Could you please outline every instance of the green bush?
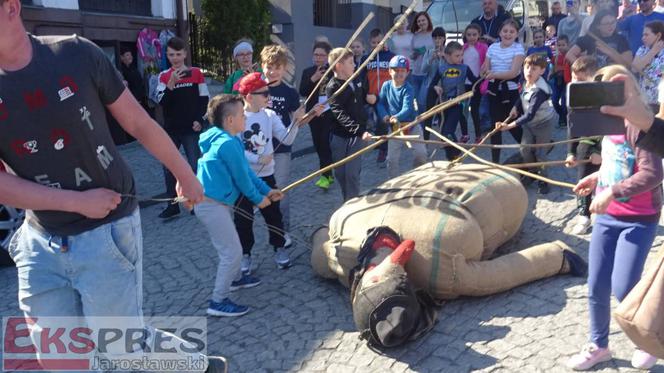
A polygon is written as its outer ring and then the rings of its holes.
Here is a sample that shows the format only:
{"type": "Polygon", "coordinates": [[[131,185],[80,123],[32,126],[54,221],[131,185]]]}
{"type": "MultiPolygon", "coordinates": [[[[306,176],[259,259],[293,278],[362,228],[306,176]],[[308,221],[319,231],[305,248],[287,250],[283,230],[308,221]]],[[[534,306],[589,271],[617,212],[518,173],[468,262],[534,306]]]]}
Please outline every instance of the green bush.
{"type": "Polygon", "coordinates": [[[204,17],[198,17],[201,41],[198,53],[201,66],[227,77],[236,69],[232,56],[233,47],[238,39],[245,38],[253,39],[255,60],[262,47],[269,43],[270,29],[271,25],[270,4],[268,0],[202,0],[202,6],[204,17]]]}

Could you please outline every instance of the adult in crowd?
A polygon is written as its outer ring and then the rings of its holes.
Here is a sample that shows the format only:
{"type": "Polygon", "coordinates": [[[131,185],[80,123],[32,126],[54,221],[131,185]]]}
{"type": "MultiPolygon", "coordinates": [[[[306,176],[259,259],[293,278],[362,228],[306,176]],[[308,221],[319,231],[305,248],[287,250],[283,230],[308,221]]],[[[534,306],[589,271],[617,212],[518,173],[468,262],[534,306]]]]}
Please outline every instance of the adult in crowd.
{"type": "Polygon", "coordinates": [[[618,10],[618,20],[622,20],[636,13],[637,9],[637,5],[632,2],[632,0],[622,0],[618,10]]]}
{"type": "Polygon", "coordinates": [[[568,45],[573,45],[577,40],[581,31],[583,21],[585,17],[579,13],[579,0],[574,0],[572,1],[568,1],[567,8],[568,16],[559,21],[557,32],[557,36],[565,35],[568,39],[568,45]]]}
{"type": "Polygon", "coordinates": [[[597,13],[602,10],[607,10],[611,11],[611,14],[616,15],[615,4],[614,0],[592,0],[589,4],[590,9],[589,16],[584,19],[582,25],[580,36],[583,36],[587,34],[591,25],[593,22],[597,13]]]}
{"type": "MultiPolygon", "coordinates": [[[[413,54],[413,33],[408,29],[409,23],[407,18],[400,25],[391,36],[388,44],[389,50],[393,52],[396,55],[400,55],[407,56],[410,58],[413,54]]],[[[400,21],[404,15],[398,15],[395,19],[395,23],[400,21]]],[[[432,23],[429,21],[430,25],[432,23]]]]}
{"type": "Polygon", "coordinates": [[[658,89],[664,70],[664,42],[662,39],[664,36],[664,23],[660,21],[653,21],[645,25],[642,38],[643,44],[637,51],[631,66],[633,71],[640,75],[639,84],[654,112],[659,112],[658,93],[658,89]]]}
{"type": "Polygon", "coordinates": [[[120,70],[127,87],[138,102],[145,108],[147,103],[146,101],[147,97],[143,78],[134,64],[134,58],[131,50],[125,49],[121,52],[120,59],[121,63],[120,70]]]}
{"type": "Polygon", "coordinates": [[[512,17],[505,11],[500,11],[496,0],[483,0],[482,3],[483,14],[472,20],[471,22],[479,25],[482,31],[481,36],[488,46],[495,42],[499,39],[499,35],[500,29],[504,22],[512,17]]]}
{"type": "Polygon", "coordinates": [[[636,145],[661,157],[664,157],[664,119],[657,117],[643,101],[640,96],[639,88],[629,79],[624,74],[620,74],[613,77],[610,81],[624,81],[625,100],[625,104],[621,106],[601,106],[601,112],[607,114],[621,117],[627,120],[632,125],[641,131],[637,140],[636,145]]]}
{"type": "MultiPolygon", "coordinates": [[[[323,41],[316,41],[313,47],[313,66],[307,68],[302,72],[299,89],[299,94],[307,99],[322,77],[328,67],[327,62],[329,53],[332,49],[331,45],[327,42],[323,41]]],[[[328,109],[319,116],[312,119],[309,124],[314,147],[318,156],[320,169],[326,167],[332,163],[332,158],[329,141],[330,137],[330,130],[333,119],[328,109]]],[[[327,100],[324,90],[326,85],[326,80],[320,84],[318,92],[314,95],[312,99],[306,103],[306,112],[312,110],[316,104],[321,103],[327,100]]],[[[320,177],[315,185],[326,190],[334,180],[333,173],[329,171],[320,177]]]]}
{"type": "Polygon", "coordinates": [[[657,0],[657,4],[655,8],[655,11],[659,13],[664,13],[664,0],[657,0]]]}
{"type": "Polygon", "coordinates": [[[560,1],[555,1],[551,6],[551,16],[547,18],[542,27],[545,28],[549,25],[554,25],[557,31],[560,21],[564,19],[566,15],[562,13],[562,7],[560,1]]]}
{"type": "MultiPolygon", "coordinates": [[[[428,13],[424,12],[420,12],[415,16],[411,31],[413,35],[412,42],[412,49],[413,49],[410,79],[411,83],[416,94],[420,92],[423,83],[426,79],[428,73],[424,69],[424,57],[427,51],[435,49],[432,35],[433,27],[428,13]]],[[[426,104],[425,100],[417,100],[417,108],[420,113],[426,111],[426,104]]]]}
{"type": "Polygon", "coordinates": [[[617,21],[615,15],[609,10],[605,9],[600,11],[596,14],[589,30],[591,35],[580,37],[575,44],[568,52],[566,57],[571,64],[580,56],[584,53],[589,54],[595,53],[598,61],[598,66],[603,67],[613,64],[620,64],[630,68],[632,61],[632,53],[625,37],[617,33],[617,21]]]}
{"type": "Polygon", "coordinates": [[[639,6],[640,12],[627,17],[618,23],[618,30],[627,37],[632,53],[635,53],[643,43],[641,41],[645,24],[654,21],[664,21],[664,14],[658,13],[654,11],[655,4],[655,0],[639,0],[639,6]]]}

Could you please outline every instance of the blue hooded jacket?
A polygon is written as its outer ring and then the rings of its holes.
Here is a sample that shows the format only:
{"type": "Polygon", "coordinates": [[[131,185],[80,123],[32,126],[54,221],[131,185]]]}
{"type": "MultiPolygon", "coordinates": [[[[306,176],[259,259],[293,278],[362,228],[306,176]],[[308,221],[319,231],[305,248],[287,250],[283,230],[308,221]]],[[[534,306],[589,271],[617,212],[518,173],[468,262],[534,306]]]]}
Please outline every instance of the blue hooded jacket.
{"type": "Polygon", "coordinates": [[[244,147],[240,139],[217,127],[212,127],[200,135],[199,144],[202,153],[202,157],[198,160],[197,177],[203,186],[205,196],[225,204],[232,206],[242,194],[257,206],[272,189],[252,171],[244,154],[244,147]]]}

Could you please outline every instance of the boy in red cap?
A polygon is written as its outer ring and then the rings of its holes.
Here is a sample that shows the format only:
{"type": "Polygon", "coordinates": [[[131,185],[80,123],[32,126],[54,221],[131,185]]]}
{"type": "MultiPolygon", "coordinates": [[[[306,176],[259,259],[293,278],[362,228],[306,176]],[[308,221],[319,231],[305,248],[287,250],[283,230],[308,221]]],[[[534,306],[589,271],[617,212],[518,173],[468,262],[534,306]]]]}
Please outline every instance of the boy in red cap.
{"type": "MultiPolygon", "coordinates": [[[[245,129],[239,135],[245,146],[245,155],[253,171],[272,189],[277,189],[274,173],[275,164],[273,155],[274,151],[272,139],[276,137],[283,145],[292,145],[300,127],[291,125],[290,131],[286,129],[278,115],[272,110],[267,108],[269,101],[269,90],[266,81],[262,79],[261,74],[256,72],[247,75],[238,82],[237,89],[244,100],[244,111],[246,119],[245,129]]],[[[236,203],[235,223],[243,249],[243,256],[241,265],[242,273],[251,274],[251,250],[254,244],[253,227],[253,203],[242,195],[236,203]]],[[[275,253],[274,259],[279,268],[284,269],[290,267],[290,259],[285,247],[285,242],[282,215],[280,211],[279,203],[273,203],[269,206],[260,210],[269,228],[269,243],[273,246],[275,253]]],[[[295,111],[293,118],[293,123],[299,122],[303,115],[302,111],[295,111]]]]}

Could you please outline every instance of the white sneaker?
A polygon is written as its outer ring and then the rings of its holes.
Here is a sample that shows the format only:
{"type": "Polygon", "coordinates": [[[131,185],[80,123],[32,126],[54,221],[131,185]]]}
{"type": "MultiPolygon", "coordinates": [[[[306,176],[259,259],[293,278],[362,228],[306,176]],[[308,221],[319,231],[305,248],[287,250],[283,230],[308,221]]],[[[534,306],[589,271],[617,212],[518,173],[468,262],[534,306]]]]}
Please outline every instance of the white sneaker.
{"type": "Polygon", "coordinates": [[[631,361],[632,366],[637,369],[648,370],[652,368],[657,362],[657,357],[651,355],[646,352],[639,349],[636,349],[633,354],[631,361]]]}
{"type": "Polygon", "coordinates": [[[599,363],[606,362],[612,359],[612,354],[608,348],[601,348],[592,343],[585,346],[580,353],[572,356],[567,362],[567,367],[576,371],[583,371],[588,370],[599,363]]]}
{"type": "Polygon", "coordinates": [[[586,234],[591,225],[591,221],[590,217],[579,215],[574,226],[572,228],[571,233],[575,235],[581,235],[586,234]]]}
{"type": "Polygon", "coordinates": [[[292,241],[291,236],[288,234],[290,233],[285,233],[284,236],[285,241],[284,248],[289,249],[291,248],[293,244],[292,241]]]}
{"type": "Polygon", "coordinates": [[[289,255],[285,248],[281,247],[282,248],[277,248],[276,253],[275,251],[274,259],[279,269],[284,269],[289,268],[291,264],[289,255]]]}
{"type": "Polygon", "coordinates": [[[244,254],[241,260],[241,270],[243,275],[248,275],[251,273],[252,265],[252,258],[250,255],[244,254]]]}

